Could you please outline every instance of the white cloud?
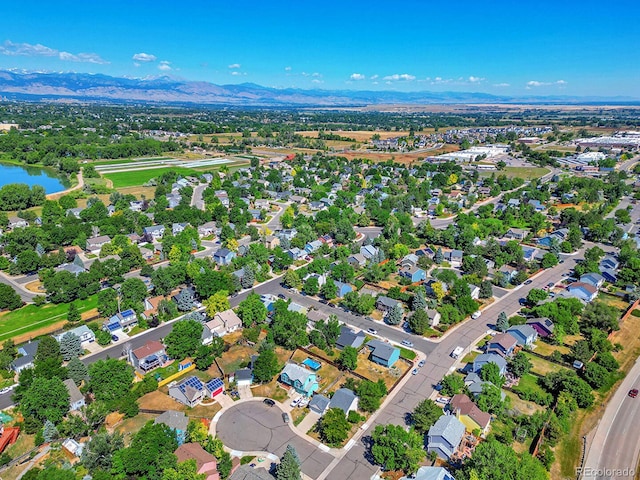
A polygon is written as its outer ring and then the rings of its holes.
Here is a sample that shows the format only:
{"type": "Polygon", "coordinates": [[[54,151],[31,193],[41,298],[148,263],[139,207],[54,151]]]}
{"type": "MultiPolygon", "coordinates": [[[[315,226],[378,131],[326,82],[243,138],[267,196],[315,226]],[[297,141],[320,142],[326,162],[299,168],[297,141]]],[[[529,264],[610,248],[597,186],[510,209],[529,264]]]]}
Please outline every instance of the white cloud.
{"type": "Polygon", "coordinates": [[[172,70],[172,67],[170,66],[171,62],[167,61],[160,61],[160,66],[159,64],[158,69],[164,71],[168,71],[172,70]]]}
{"type": "Polygon", "coordinates": [[[485,80],[485,78],[477,77],[473,76],[469,76],[468,78],[468,82],[473,83],[479,83],[485,80]]]}
{"type": "Polygon", "coordinates": [[[231,69],[237,69],[241,68],[241,65],[239,63],[236,63],[228,65],[228,68],[231,69]]]}
{"type": "Polygon", "coordinates": [[[502,88],[506,87],[510,87],[510,84],[508,83],[496,83],[498,84],[493,84],[494,87],[498,87],[502,88]]]}
{"type": "Polygon", "coordinates": [[[362,74],[358,73],[354,73],[350,75],[350,79],[355,81],[364,80],[366,79],[366,76],[362,74]]]}
{"type": "Polygon", "coordinates": [[[241,73],[237,71],[233,71],[229,73],[233,76],[237,76],[242,74],[241,73]]]}
{"type": "Polygon", "coordinates": [[[528,82],[527,81],[526,87],[529,89],[533,87],[550,86],[554,85],[563,86],[567,84],[567,82],[563,80],[559,80],[552,82],[545,82],[533,80],[528,82]]]}
{"type": "Polygon", "coordinates": [[[81,53],[73,54],[68,52],[62,51],[45,46],[41,44],[17,43],[6,40],[0,47],[0,54],[10,56],[23,56],[34,57],[38,56],[51,57],[56,57],[64,61],[78,62],[100,64],[108,64],[109,62],[103,59],[97,53],[81,53]]]}
{"type": "Polygon", "coordinates": [[[386,76],[382,79],[389,81],[411,81],[415,80],[416,76],[408,74],[404,73],[405,74],[395,74],[387,76],[386,76]]]}
{"type": "Polygon", "coordinates": [[[157,60],[157,58],[155,55],[142,52],[141,53],[137,53],[133,55],[132,60],[136,61],[137,62],[153,62],[157,60]]]}
{"type": "Polygon", "coordinates": [[[375,80],[379,78],[379,75],[375,74],[369,78],[372,80],[375,80]]]}
{"type": "Polygon", "coordinates": [[[291,71],[292,69],[292,67],[291,66],[287,66],[283,69],[286,71],[291,71]]]}
{"type": "Polygon", "coordinates": [[[320,84],[324,83],[324,81],[316,78],[316,79],[311,80],[313,81],[311,82],[315,84],[320,84]]]}

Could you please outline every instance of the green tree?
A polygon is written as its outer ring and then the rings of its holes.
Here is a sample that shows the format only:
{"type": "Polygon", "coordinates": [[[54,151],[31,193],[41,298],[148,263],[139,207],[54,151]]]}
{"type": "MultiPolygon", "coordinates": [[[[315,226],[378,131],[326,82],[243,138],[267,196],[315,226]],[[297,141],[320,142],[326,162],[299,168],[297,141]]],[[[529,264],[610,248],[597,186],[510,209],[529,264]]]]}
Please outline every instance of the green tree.
{"type": "Polygon", "coordinates": [[[616,308],[599,301],[588,303],[581,315],[580,330],[584,332],[594,328],[608,333],[619,329],[619,325],[618,318],[619,314],[616,308]]]}
{"type": "Polygon", "coordinates": [[[338,293],[338,289],[333,280],[328,278],[322,287],[321,286],[320,292],[325,299],[331,300],[337,297],[338,293]]]}
{"type": "Polygon", "coordinates": [[[25,418],[34,418],[40,425],[46,420],[56,423],[60,422],[69,409],[69,395],[65,386],[60,379],[56,377],[50,379],[39,377],[35,377],[21,400],[19,407],[25,418]]]}
{"type": "Polygon", "coordinates": [[[442,250],[443,249],[439,247],[435,253],[434,258],[434,263],[435,263],[439,265],[440,263],[441,265],[444,260],[444,256],[442,250]]]}
{"type": "Polygon", "coordinates": [[[502,393],[499,387],[492,384],[483,384],[481,393],[477,396],[476,402],[480,410],[494,414],[500,414],[503,409],[502,393]]]}
{"type": "Polygon", "coordinates": [[[198,469],[196,464],[196,460],[192,459],[177,464],[176,468],[170,467],[164,470],[162,476],[162,480],[205,480],[207,475],[198,473],[198,469]]]}
{"type": "Polygon", "coordinates": [[[526,298],[528,303],[533,306],[537,305],[538,303],[547,299],[548,294],[545,290],[541,289],[533,288],[528,293],[526,298]]]}
{"type": "Polygon", "coordinates": [[[318,423],[317,429],[323,441],[328,445],[332,447],[339,447],[348,436],[351,426],[347,420],[346,416],[343,410],[339,408],[330,408],[323,416],[318,423]]]}
{"type": "Polygon", "coordinates": [[[107,402],[111,402],[119,400],[127,395],[130,390],[132,382],[134,377],[133,368],[124,361],[113,359],[97,360],[89,366],[89,388],[94,394],[96,399],[107,402]]]}
{"type": "Polygon", "coordinates": [[[276,303],[275,312],[271,326],[271,332],[275,343],[290,350],[295,350],[297,347],[309,344],[309,338],[306,331],[307,323],[306,317],[302,314],[297,312],[289,311],[285,302],[280,301],[276,303]]]}
{"type": "Polygon", "coordinates": [[[396,425],[378,425],[374,430],[371,439],[371,453],[375,463],[379,464],[386,470],[402,470],[407,474],[414,473],[426,455],[423,446],[423,436],[412,429],[406,431],[402,426],[396,425]]]}
{"type": "Polygon", "coordinates": [[[292,269],[288,269],[284,276],[283,281],[286,286],[290,288],[300,289],[302,286],[302,281],[297,271],[292,269]]]}
{"type": "Polygon", "coordinates": [[[313,296],[317,295],[320,289],[318,281],[318,277],[313,276],[311,277],[310,277],[305,281],[303,286],[303,290],[305,294],[313,296]]]}
{"type": "Polygon", "coordinates": [[[588,408],[593,404],[594,398],[590,387],[588,383],[578,377],[574,371],[562,370],[563,371],[547,373],[541,380],[541,384],[548,392],[557,396],[564,392],[572,397],[580,408],[588,408]]]}
{"type": "Polygon", "coordinates": [[[116,291],[112,288],[106,288],[108,289],[101,290],[98,294],[98,311],[102,317],[110,317],[114,315],[118,312],[118,295],[116,291]]]}
{"type": "Polygon", "coordinates": [[[144,304],[143,302],[147,295],[147,288],[144,282],[138,278],[127,278],[122,284],[120,290],[121,302],[120,306],[122,310],[131,309],[139,313],[144,310],[144,304]]]}
{"type": "Polygon", "coordinates": [[[75,303],[72,302],[69,306],[68,312],[67,315],[67,320],[72,323],[79,322],[81,319],[81,315],[75,303]]]}
{"type": "Polygon", "coordinates": [[[493,286],[489,280],[484,280],[480,285],[480,287],[479,298],[484,299],[488,299],[493,297],[493,286]]]}
{"type": "Polygon", "coordinates": [[[46,442],[51,442],[59,437],[59,433],[57,429],[54,424],[50,420],[45,420],[43,428],[43,437],[46,442]]]}
{"type": "Polygon", "coordinates": [[[415,293],[411,305],[411,309],[415,312],[426,309],[427,305],[427,302],[425,290],[423,288],[419,288],[415,293]]]}
{"type": "Polygon", "coordinates": [[[205,450],[213,455],[218,461],[217,468],[221,478],[226,479],[230,474],[232,466],[232,462],[230,454],[224,450],[224,446],[222,442],[219,438],[213,438],[210,434],[203,445],[202,445],[205,450]]]}
{"type": "Polygon", "coordinates": [[[434,425],[437,420],[442,414],[442,409],[433,401],[429,399],[425,399],[418,404],[411,415],[412,424],[417,432],[422,434],[426,434],[430,427],[434,425]]]}
{"type": "Polygon", "coordinates": [[[548,480],[548,473],[540,462],[527,453],[518,456],[511,446],[501,443],[493,437],[477,445],[472,457],[462,465],[462,469],[456,472],[456,478],[463,480],[503,480],[507,479],[522,480],[548,480]]]}
{"type": "Polygon", "coordinates": [[[338,363],[343,369],[351,371],[356,370],[357,366],[358,358],[358,350],[351,346],[345,346],[341,352],[338,359],[338,363]]]}
{"type": "Polygon", "coordinates": [[[230,304],[228,298],[228,291],[224,290],[220,290],[211,296],[203,302],[206,309],[206,312],[209,317],[213,317],[216,313],[224,311],[230,309],[230,304]]]}
{"type": "Polygon", "coordinates": [[[465,385],[464,380],[460,375],[454,374],[450,374],[444,376],[440,383],[441,389],[440,391],[442,395],[448,396],[452,396],[456,394],[461,393],[465,385]]]}
{"type": "Polygon", "coordinates": [[[253,369],[254,380],[262,383],[269,382],[277,375],[280,369],[277,356],[273,349],[263,349],[256,360],[253,369]]]}
{"type": "Polygon", "coordinates": [[[82,355],[84,350],[81,344],[80,338],[72,332],[68,332],[63,335],[60,341],[60,350],[63,360],[68,361],[73,358],[77,358],[82,355]]]}
{"type": "Polygon", "coordinates": [[[203,325],[199,322],[189,319],[185,319],[176,322],[171,331],[165,338],[166,352],[172,358],[180,361],[187,357],[195,355],[198,348],[201,344],[201,338],[203,330],[203,325]]]}
{"type": "Polygon", "coordinates": [[[237,312],[238,315],[242,321],[244,327],[249,327],[254,324],[262,324],[266,320],[267,314],[267,309],[256,293],[252,292],[238,305],[237,312]]]}
{"type": "Polygon", "coordinates": [[[0,284],[0,309],[14,310],[22,306],[22,300],[16,292],[10,285],[0,284]]]}
{"type": "Polygon", "coordinates": [[[114,455],[112,471],[117,477],[126,478],[145,478],[149,480],[161,480],[164,469],[177,468],[177,459],[173,453],[178,446],[174,431],[169,427],[161,423],[155,424],[150,421],[135,434],[129,447],[118,450],[114,455]]]}
{"type": "Polygon", "coordinates": [[[423,335],[429,330],[430,326],[430,320],[428,314],[424,309],[415,311],[408,319],[409,328],[415,333],[419,335],[423,335]]]}
{"type": "Polygon", "coordinates": [[[86,365],[76,357],[73,357],[69,362],[67,366],[69,377],[73,380],[76,385],[81,385],[82,381],[88,378],[88,369],[86,365]]]}
{"type": "Polygon", "coordinates": [[[514,355],[508,365],[509,369],[514,376],[519,378],[528,373],[532,369],[532,364],[528,357],[524,352],[521,351],[514,355]]]}
{"type": "Polygon", "coordinates": [[[500,388],[502,387],[505,381],[504,376],[500,372],[500,367],[496,363],[490,362],[482,366],[480,373],[482,380],[490,382],[500,388]]]}
{"type": "Polygon", "coordinates": [[[300,471],[301,464],[300,460],[295,449],[292,445],[287,445],[286,451],[281,458],[280,462],[276,468],[276,480],[301,480],[301,469],[300,471]]]}
{"type": "Polygon", "coordinates": [[[496,326],[497,330],[501,332],[505,332],[509,327],[509,323],[508,318],[505,312],[503,310],[498,316],[497,323],[496,321],[496,326]]]}
{"type": "Polygon", "coordinates": [[[359,409],[366,412],[375,412],[380,406],[381,400],[387,393],[387,389],[382,379],[375,383],[368,380],[364,380],[357,385],[356,393],[359,398],[359,409]]]}
{"type": "Polygon", "coordinates": [[[558,264],[558,257],[554,253],[548,252],[543,255],[541,262],[541,267],[544,269],[552,268],[558,264]]]}
{"type": "Polygon", "coordinates": [[[582,373],[583,378],[587,381],[592,388],[598,389],[605,385],[609,380],[611,376],[607,369],[600,365],[594,362],[590,362],[586,364],[584,369],[582,373]]]}
{"type": "Polygon", "coordinates": [[[404,310],[401,304],[397,303],[391,309],[388,313],[386,317],[386,322],[391,325],[396,325],[400,324],[404,316],[404,310]]]}

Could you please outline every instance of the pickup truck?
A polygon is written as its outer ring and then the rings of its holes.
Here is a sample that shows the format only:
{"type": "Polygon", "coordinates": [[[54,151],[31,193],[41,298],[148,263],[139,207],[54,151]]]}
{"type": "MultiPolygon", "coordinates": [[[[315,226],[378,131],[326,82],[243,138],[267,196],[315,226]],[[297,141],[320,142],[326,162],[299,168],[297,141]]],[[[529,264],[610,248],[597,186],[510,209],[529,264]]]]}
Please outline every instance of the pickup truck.
{"type": "Polygon", "coordinates": [[[451,357],[456,358],[456,359],[463,353],[464,349],[463,347],[459,346],[457,346],[451,353],[451,357]]]}

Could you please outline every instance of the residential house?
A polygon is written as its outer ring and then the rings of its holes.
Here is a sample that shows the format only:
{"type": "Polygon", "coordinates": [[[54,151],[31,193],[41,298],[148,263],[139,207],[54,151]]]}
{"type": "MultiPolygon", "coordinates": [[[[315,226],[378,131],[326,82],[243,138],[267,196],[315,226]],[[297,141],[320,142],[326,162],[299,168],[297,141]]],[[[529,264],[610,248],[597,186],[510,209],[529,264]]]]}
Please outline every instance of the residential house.
{"type": "Polygon", "coordinates": [[[581,276],[579,281],[588,284],[597,289],[601,287],[605,280],[603,276],[597,273],[586,273],[581,276]]]}
{"type": "Polygon", "coordinates": [[[205,237],[210,236],[215,234],[216,230],[216,223],[213,221],[212,221],[204,223],[197,228],[199,236],[201,237],[205,237]]]}
{"type": "Polygon", "coordinates": [[[257,199],[254,201],[254,205],[255,209],[262,210],[269,210],[270,208],[270,203],[268,199],[257,199]]]}
{"type": "Polygon", "coordinates": [[[400,263],[401,267],[410,267],[417,266],[418,261],[419,259],[418,255],[414,254],[415,253],[411,253],[401,258],[400,263]]]}
{"type": "Polygon", "coordinates": [[[348,415],[350,411],[356,411],[358,407],[358,398],[356,394],[351,390],[347,388],[341,388],[336,390],[334,394],[331,398],[329,405],[329,409],[334,408],[338,408],[344,411],[345,415],[348,415]]]}
{"type": "Polygon", "coordinates": [[[526,324],[534,328],[540,337],[546,338],[552,335],[554,331],[554,323],[548,318],[534,318],[527,320],[526,324]]]}
{"type": "Polygon", "coordinates": [[[315,394],[309,403],[308,407],[311,411],[320,415],[323,415],[329,408],[330,402],[331,404],[331,399],[323,395],[319,394],[315,394]]]}
{"type": "Polygon", "coordinates": [[[444,460],[448,460],[454,453],[457,449],[465,433],[465,425],[453,415],[442,415],[429,430],[427,434],[427,452],[436,452],[437,456],[444,460]]]}
{"type": "Polygon", "coordinates": [[[446,468],[442,467],[427,466],[423,466],[418,469],[416,473],[410,476],[403,476],[398,480],[456,480],[453,476],[446,468]]]}
{"type": "Polygon", "coordinates": [[[302,315],[306,316],[308,311],[306,307],[303,306],[294,302],[290,302],[287,308],[288,311],[290,311],[302,314],[302,315]]]}
{"type": "Polygon", "coordinates": [[[122,312],[117,313],[108,320],[103,324],[103,328],[107,331],[112,334],[125,328],[132,327],[136,325],[138,320],[136,314],[131,308],[122,312]]]}
{"type": "MultiPolygon", "coordinates": [[[[482,392],[484,385],[493,385],[492,383],[487,381],[483,381],[480,376],[476,373],[470,372],[472,373],[468,373],[464,380],[466,386],[468,391],[472,394],[474,398],[477,398],[482,392]]],[[[502,392],[502,396],[503,398],[507,395],[502,392]]]]}
{"type": "Polygon", "coordinates": [[[85,406],[85,399],[73,380],[72,379],[68,379],[63,382],[68,392],[69,396],[70,410],[72,411],[76,411],[85,406]]]}
{"type": "Polygon", "coordinates": [[[513,336],[508,333],[501,333],[491,338],[487,344],[486,353],[491,354],[497,354],[503,357],[508,357],[512,355],[515,348],[517,344],[517,340],[513,336]]]}
{"type": "Polygon", "coordinates": [[[370,260],[378,255],[378,249],[372,245],[363,245],[360,249],[360,253],[368,260],[370,260]]]}
{"type": "Polygon", "coordinates": [[[441,313],[434,309],[427,309],[427,314],[429,318],[429,323],[431,327],[435,327],[439,324],[441,317],[441,313]]]}
{"type": "Polygon", "coordinates": [[[572,296],[581,300],[585,302],[591,302],[596,298],[598,293],[598,289],[590,284],[579,281],[570,284],[566,287],[566,291],[572,296]]]}
{"type": "Polygon", "coordinates": [[[509,239],[520,241],[524,240],[530,233],[530,230],[526,229],[516,228],[511,228],[506,232],[505,237],[509,239]]]}
{"type": "Polygon", "coordinates": [[[254,468],[249,465],[240,465],[237,469],[233,470],[231,474],[228,478],[228,480],[275,480],[275,477],[272,476],[267,469],[263,468],[254,468]]]}
{"type": "Polygon", "coordinates": [[[307,203],[307,198],[303,196],[297,195],[292,195],[290,198],[291,202],[296,204],[301,205],[307,203]]]}
{"type": "Polygon", "coordinates": [[[365,266],[367,262],[367,259],[362,254],[358,253],[350,255],[347,259],[347,261],[352,267],[356,268],[365,266]]]}
{"type": "Polygon", "coordinates": [[[308,310],[306,316],[308,321],[308,325],[311,329],[315,328],[316,322],[321,321],[323,322],[327,320],[329,316],[328,314],[318,310],[308,310]]]}
{"type": "Polygon", "coordinates": [[[366,336],[362,330],[357,331],[352,329],[345,325],[343,325],[340,330],[340,334],[336,341],[336,346],[338,349],[342,349],[347,346],[356,348],[360,348],[364,342],[366,336]]]}
{"type": "Polygon", "coordinates": [[[196,471],[198,475],[204,475],[204,480],[219,480],[220,476],[217,469],[217,460],[212,454],[205,451],[199,443],[186,443],[180,445],[174,453],[177,458],[177,462],[181,463],[190,460],[194,460],[196,465],[196,471]]]}
{"type": "Polygon", "coordinates": [[[600,262],[600,269],[617,270],[619,267],[619,261],[613,255],[607,254],[600,262]]]}
{"type": "Polygon", "coordinates": [[[229,265],[236,256],[236,253],[226,248],[221,248],[215,252],[213,256],[213,260],[216,264],[221,265],[229,265]]]}
{"type": "Polygon", "coordinates": [[[280,238],[277,237],[273,235],[268,235],[264,237],[264,243],[266,247],[270,249],[274,249],[278,246],[280,246],[280,238]]]}
{"type": "Polygon", "coordinates": [[[17,348],[18,353],[20,356],[14,360],[11,364],[11,369],[17,373],[20,373],[21,370],[28,368],[32,368],[36,353],[39,342],[39,340],[35,340],[19,346],[17,348]]]}
{"type": "Polygon", "coordinates": [[[168,359],[164,346],[158,341],[154,340],[146,341],[146,344],[134,350],[129,350],[129,361],[133,366],[135,368],[140,370],[145,373],[155,368],[162,366],[168,359]]]}
{"type": "Polygon", "coordinates": [[[294,363],[287,363],[280,375],[280,381],[286,385],[293,387],[297,392],[307,397],[311,397],[318,388],[318,384],[315,372],[294,363]]]}
{"type": "Polygon", "coordinates": [[[348,293],[353,291],[353,288],[348,284],[338,281],[334,281],[335,286],[336,284],[337,290],[337,297],[341,298],[342,297],[343,297],[348,293]]]}
{"type": "Polygon", "coordinates": [[[320,288],[326,283],[326,274],[322,274],[322,275],[316,273],[312,273],[304,277],[304,281],[306,282],[308,280],[312,278],[316,279],[320,288]]]}
{"type": "Polygon", "coordinates": [[[136,200],[128,202],[130,203],[129,208],[130,210],[135,212],[139,212],[143,211],[145,204],[146,203],[142,200],[136,200]]]}
{"type": "Polygon", "coordinates": [[[84,209],[85,208],[78,207],[77,208],[73,208],[69,209],[66,210],[66,216],[69,217],[73,217],[77,219],[80,219],[80,214],[84,209]]]}
{"type": "Polygon", "coordinates": [[[103,246],[111,242],[111,238],[106,235],[98,236],[87,239],[85,248],[88,253],[95,255],[99,255],[103,246]]]}
{"type": "Polygon", "coordinates": [[[470,290],[470,294],[471,298],[475,300],[479,299],[480,289],[480,287],[472,284],[468,284],[470,290]]]}
{"type": "Polygon", "coordinates": [[[304,250],[309,254],[315,253],[317,251],[321,248],[323,244],[322,242],[318,240],[313,240],[315,241],[310,242],[305,245],[304,250]]]}
{"type": "Polygon", "coordinates": [[[76,335],[80,340],[81,344],[91,343],[95,341],[95,333],[86,325],[83,325],[59,334],[54,337],[59,343],[64,336],[69,333],[76,335]]]}
{"type": "Polygon", "coordinates": [[[85,272],[86,270],[83,265],[83,263],[79,256],[76,256],[72,263],[65,263],[54,268],[54,271],[58,272],[63,271],[67,271],[77,277],[81,273],[85,272]]]}
{"type": "Polygon", "coordinates": [[[152,243],[160,240],[163,238],[165,231],[164,225],[152,225],[154,226],[144,227],[143,230],[144,235],[147,241],[152,243]]]}
{"type": "Polygon", "coordinates": [[[186,223],[173,223],[172,226],[172,236],[176,236],[183,231],[189,226],[189,223],[184,222],[186,223]]]}
{"type": "Polygon", "coordinates": [[[262,219],[262,214],[263,214],[262,210],[256,209],[248,209],[248,213],[251,215],[252,219],[252,221],[258,221],[262,219]]]}
{"type": "Polygon", "coordinates": [[[435,254],[435,252],[429,247],[425,247],[424,249],[420,249],[415,252],[415,255],[419,257],[424,256],[428,258],[432,258],[435,254]]]}
{"type": "Polygon", "coordinates": [[[415,283],[426,280],[426,272],[420,268],[416,266],[412,266],[410,267],[402,267],[399,272],[400,277],[408,279],[411,283],[415,283]]]}
{"type": "Polygon", "coordinates": [[[306,255],[306,252],[296,247],[293,247],[286,251],[287,255],[294,261],[303,259],[306,255]]]}
{"type": "Polygon", "coordinates": [[[371,351],[370,360],[381,365],[388,367],[392,367],[400,358],[400,350],[388,343],[377,340],[371,340],[366,345],[371,351]]]}
{"type": "Polygon", "coordinates": [[[456,416],[465,427],[466,431],[469,433],[476,431],[480,431],[483,438],[488,432],[491,419],[491,415],[480,410],[474,402],[466,394],[455,394],[452,398],[447,408],[452,414],[456,416]]]}
{"type": "Polygon", "coordinates": [[[455,249],[444,253],[445,260],[449,262],[452,267],[457,268],[461,267],[463,259],[463,251],[455,249]]]}
{"type": "Polygon", "coordinates": [[[29,222],[26,220],[16,216],[11,216],[8,220],[8,228],[12,230],[18,228],[25,228],[29,226],[29,222]]]}
{"type": "Polygon", "coordinates": [[[526,247],[522,246],[521,249],[523,253],[523,259],[527,262],[531,262],[536,259],[539,255],[539,250],[535,248],[531,247],[526,247]]]}
{"type": "Polygon", "coordinates": [[[383,312],[387,312],[394,308],[399,302],[386,296],[380,296],[376,299],[376,308],[383,312]]]}
{"type": "Polygon", "coordinates": [[[169,209],[173,209],[179,206],[182,200],[182,196],[178,193],[176,192],[172,192],[172,193],[165,195],[165,197],[168,203],[168,207],[169,209]]]}
{"type": "Polygon", "coordinates": [[[143,311],[142,315],[145,319],[149,319],[156,315],[158,311],[158,307],[160,303],[165,297],[161,295],[160,296],[150,297],[144,299],[144,306],[145,310],[143,311]]]}
{"type": "Polygon", "coordinates": [[[507,281],[510,282],[515,278],[518,273],[518,269],[509,265],[503,265],[499,272],[502,273],[507,281]]]}
{"type": "Polygon", "coordinates": [[[213,318],[205,324],[206,328],[215,336],[221,337],[227,334],[235,331],[242,327],[242,321],[232,309],[227,310],[214,314],[213,318]]]}
{"type": "Polygon", "coordinates": [[[499,368],[502,375],[506,374],[507,366],[507,362],[502,356],[495,353],[485,353],[477,356],[473,361],[472,371],[477,374],[485,364],[490,363],[495,363],[499,368]]]}
{"type": "Polygon", "coordinates": [[[243,386],[250,386],[253,381],[253,374],[252,369],[248,368],[244,368],[235,371],[234,376],[235,381],[238,387],[243,386]]]}
{"type": "Polygon", "coordinates": [[[155,424],[164,424],[174,431],[178,445],[182,445],[185,442],[189,420],[185,413],[173,410],[167,410],[158,416],[154,421],[155,424]]]}
{"type": "Polygon", "coordinates": [[[195,376],[191,376],[178,382],[169,385],[169,396],[173,398],[177,401],[189,407],[193,407],[199,403],[207,394],[205,386],[199,378],[195,376]]]}
{"type": "Polygon", "coordinates": [[[531,325],[525,324],[523,325],[515,325],[509,328],[506,332],[516,339],[518,345],[525,347],[528,347],[532,345],[537,341],[538,337],[538,333],[531,325]]]}
{"type": "Polygon", "coordinates": [[[276,233],[276,236],[280,238],[281,240],[284,238],[290,241],[297,235],[297,230],[294,228],[290,229],[284,229],[276,233]]]}

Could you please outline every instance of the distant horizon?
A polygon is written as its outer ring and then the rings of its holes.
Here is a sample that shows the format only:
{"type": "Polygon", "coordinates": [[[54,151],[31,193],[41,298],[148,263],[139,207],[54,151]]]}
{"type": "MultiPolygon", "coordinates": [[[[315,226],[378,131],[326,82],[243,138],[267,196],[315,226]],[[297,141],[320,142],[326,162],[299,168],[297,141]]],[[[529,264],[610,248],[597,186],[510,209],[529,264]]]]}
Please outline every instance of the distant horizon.
{"type": "Polygon", "coordinates": [[[193,0],[180,9],[167,0],[130,2],[119,0],[78,3],[70,0],[56,2],[18,3],[5,10],[0,21],[0,69],[68,71],[123,77],[144,78],[149,75],[170,74],[192,81],[204,81],[223,86],[248,82],[272,88],[415,92],[473,92],[512,96],[531,95],[554,95],[640,98],[640,62],[634,61],[640,50],[640,37],[621,23],[621,10],[626,18],[638,18],[640,3],[622,0],[613,8],[593,0],[554,2],[543,0],[534,5],[497,0],[491,4],[462,0],[453,11],[424,1],[409,0],[398,7],[375,1],[340,2],[329,0],[317,6],[276,0],[268,5],[250,0],[241,5],[193,0]]]}

